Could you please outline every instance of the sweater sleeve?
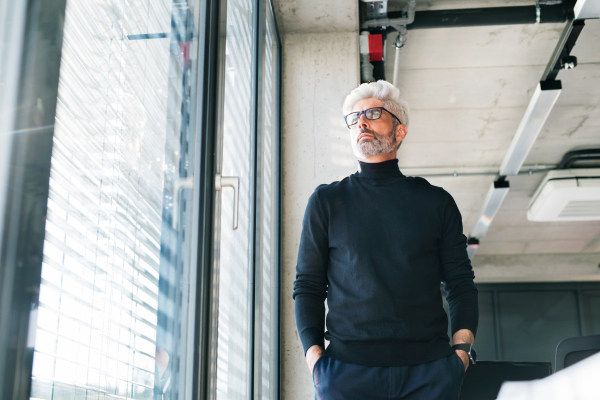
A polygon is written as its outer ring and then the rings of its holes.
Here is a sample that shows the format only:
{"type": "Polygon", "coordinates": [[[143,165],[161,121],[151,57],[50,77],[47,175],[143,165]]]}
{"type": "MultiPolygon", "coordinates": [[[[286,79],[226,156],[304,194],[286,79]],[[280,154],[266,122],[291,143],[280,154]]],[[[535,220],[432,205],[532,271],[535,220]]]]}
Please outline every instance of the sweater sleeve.
{"type": "Polygon", "coordinates": [[[327,272],[329,257],[328,224],[319,199],[318,189],[310,196],[304,216],[293,293],[292,297],[295,301],[295,313],[297,329],[302,343],[305,354],[312,345],[318,345],[324,348],[325,310],[324,302],[327,296],[327,289],[328,285],[327,272]]]}
{"type": "Polygon", "coordinates": [[[467,240],[463,233],[462,218],[459,210],[452,196],[448,194],[448,200],[445,205],[442,215],[443,220],[441,240],[439,249],[440,269],[449,309],[452,335],[459,330],[468,328],[475,336],[478,324],[478,292],[474,284],[474,273],[467,252],[467,240]]]}

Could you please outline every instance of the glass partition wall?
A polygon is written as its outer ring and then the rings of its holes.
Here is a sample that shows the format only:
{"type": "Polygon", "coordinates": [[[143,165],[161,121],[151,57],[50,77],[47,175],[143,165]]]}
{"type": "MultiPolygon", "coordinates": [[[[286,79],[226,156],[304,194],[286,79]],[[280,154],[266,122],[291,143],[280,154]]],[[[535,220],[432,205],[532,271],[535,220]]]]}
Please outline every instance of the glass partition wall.
{"type": "MultiPolygon", "coordinates": [[[[37,79],[49,83],[44,96],[19,90],[19,82],[33,82],[23,67],[0,64],[3,73],[15,75],[15,90],[0,98],[2,142],[10,145],[14,166],[0,168],[0,256],[3,293],[0,297],[0,354],[7,356],[0,365],[0,389],[3,399],[180,399],[203,398],[236,399],[274,399],[279,397],[280,133],[281,44],[271,3],[263,0],[147,0],[132,3],[121,0],[67,1],[46,16],[57,33],[45,44],[50,23],[44,22],[45,4],[31,5],[39,14],[16,7],[18,38],[41,54],[52,53],[55,57],[20,58],[55,80],[37,72],[37,79]],[[25,27],[36,28],[33,42],[25,27]],[[9,321],[25,321],[8,329],[9,321]],[[20,167],[22,159],[29,163],[29,170],[20,167]]],[[[14,52],[32,48],[9,43],[21,43],[0,30],[0,46],[14,52]]],[[[0,0],[3,11],[15,3],[0,0]]]]}

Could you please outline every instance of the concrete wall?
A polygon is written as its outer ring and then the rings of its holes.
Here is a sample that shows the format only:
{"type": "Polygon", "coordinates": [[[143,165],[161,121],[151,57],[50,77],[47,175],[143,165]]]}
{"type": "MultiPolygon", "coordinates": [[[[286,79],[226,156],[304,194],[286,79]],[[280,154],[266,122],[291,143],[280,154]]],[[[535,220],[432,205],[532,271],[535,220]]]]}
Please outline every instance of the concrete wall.
{"type": "Polygon", "coordinates": [[[521,282],[558,282],[581,281],[600,281],[600,256],[596,253],[571,254],[545,254],[481,255],[476,254],[472,262],[474,270],[476,283],[521,282]]]}
{"type": "Polygon", "coordinates": [[[317,185],[338,180],[356,171],[357,163],[350,146],[348,130],[343,120],[341,108],[346,95],[359,84],[358,32],[342,32],[336,33],[302,34],[288,34],[284,36],[283,99],[283,231],[282,300],[282,388],[284,400],[309,399],[314,397],[312,377],[306,363],[295,323],[292,294],[302,221],[307,201],[317,185]]]}

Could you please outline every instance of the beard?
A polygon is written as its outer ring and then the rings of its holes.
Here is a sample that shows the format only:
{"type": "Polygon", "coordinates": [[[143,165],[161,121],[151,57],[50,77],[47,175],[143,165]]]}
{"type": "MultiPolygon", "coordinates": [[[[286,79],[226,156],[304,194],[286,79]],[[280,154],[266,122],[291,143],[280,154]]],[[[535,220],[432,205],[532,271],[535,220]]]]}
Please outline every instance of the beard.
{"type": "Polygon", "coordinates": [[[364,158],[392,152],[397,149],[397,143],[394,129],[386,135],[381,135],[369,129],[361,129],[358,134],[358,136],[363,133],[368,133],[374,136],[375,138],[358,142],[352,140],[352,148],[355,155],[359,158],[364,158]]]}

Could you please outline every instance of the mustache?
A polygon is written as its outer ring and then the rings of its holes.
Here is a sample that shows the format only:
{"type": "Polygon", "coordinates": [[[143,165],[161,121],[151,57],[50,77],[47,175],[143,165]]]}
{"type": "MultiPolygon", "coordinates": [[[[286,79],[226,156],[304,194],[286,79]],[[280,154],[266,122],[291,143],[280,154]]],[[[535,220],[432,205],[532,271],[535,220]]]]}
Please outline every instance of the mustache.
{"type": "Polygon", "coordinates": [[[371,134],[375,136],[377,136],[377,134],[372,130],[365,128],[361,128],[359,132],[359,135],[363,133],[367,133],[371,134]]]}
{"type": "Polygon", "coordinates": [[[361,134],[366,133],[373,135],[374,139],[374,140],[378,141],[380,137],[381,136],[374,131],[366,128],[361,128],[359,131],[358,135],[356,136],[356,140],[358,143],[358,138],[359,138],[361,134]]]}

